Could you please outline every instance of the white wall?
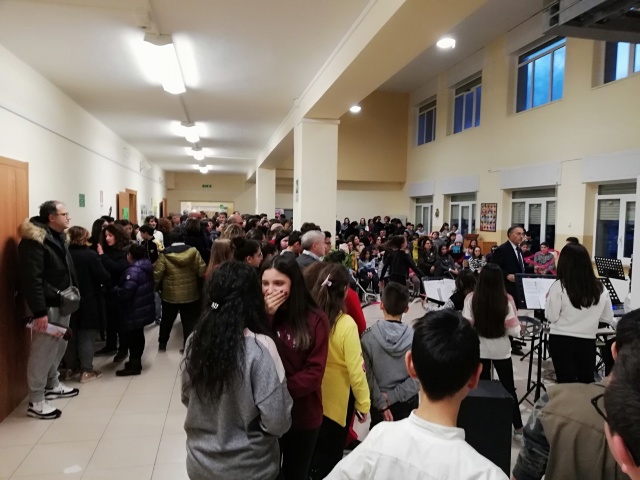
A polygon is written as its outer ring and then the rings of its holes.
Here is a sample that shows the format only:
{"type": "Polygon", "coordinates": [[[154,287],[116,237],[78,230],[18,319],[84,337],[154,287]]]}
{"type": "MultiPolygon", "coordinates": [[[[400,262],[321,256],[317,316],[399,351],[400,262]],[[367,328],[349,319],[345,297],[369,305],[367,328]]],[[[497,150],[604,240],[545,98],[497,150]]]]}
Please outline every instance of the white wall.
{"type": "Polygon", "coordinates": [[[46,200],[55,199],[65,202],[72,217],[71,224],[90,228],[93,220],[106,213],[111,205],[116,213],[116,194],[127,188],[138,191],[138,207],[145,205],[152,210],[166,195],[164,184],[164,172],[87,112],[41,75],[0,45],[0,126],[0,156],[29,163],[29,207],[31,215],[37,214],[39,204],[46,200]],[[85,194],[86,206],[80,209],[78,195],[85,194]],[[140,173],[139,167],[142,161],[149,166],[140,173]],[[104,203],[100,206],[100,191],[103,191],[104,203]]]}

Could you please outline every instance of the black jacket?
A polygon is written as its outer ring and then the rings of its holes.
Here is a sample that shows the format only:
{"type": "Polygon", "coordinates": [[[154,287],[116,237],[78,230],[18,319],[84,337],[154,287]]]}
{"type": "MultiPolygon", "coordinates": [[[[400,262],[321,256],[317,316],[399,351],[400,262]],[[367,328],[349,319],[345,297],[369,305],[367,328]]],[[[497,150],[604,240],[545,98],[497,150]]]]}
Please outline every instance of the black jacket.
{"type": "Polygon", "coordinates": [[[60,305],[59,291],[68,288],[71,284],[78,285],[72,258],[65,243],[61,243],[53,236],[58,234],[50,230],[48,226],[40,221],[38,216],[24,221],[19,227],[20,243],[18,247],[20,270],[20,285],[27,304],[35,318],[46,315],[49,307],[56,307],[60,305]]]}
{"type": "Polygon", "coordinates": [[[97,253],[89,248],[77,245],[70,245],[69,250],[74,262],[81,298],[79,309],[71,316],[71,327],[75,329],[92,329],[99,330],[104,328],[106,324],[105,304],[103,290],[109,286],[111,278],[109,274],[102,264],[97,253]]]}
{"type": "MultiPolygon", "coordinates": [[[[103,265],[110,275],[111,279],[110,285],[114,286],[117,285],[122,275],[129,265],[126,252],[124,249],[120,250],[108,247],[104,247],[104,253],[100,257],[103,265]]],[[[107,310],[119,310],[119,302],[115,301],[111,292],[106,295],[107,305],[107,310]]]]}
{"type": "Polygon", "coordinates": [[[192,233],[188,232],[185,237],[184,242],[185,244],[196,248],[203,260],[207,266],[210,258],[211,250],[207,246],[207,242],[204,236],[201,232],[196,233],[192,233]]]}
{"type": "Polygon", "coordinates": [[[525,273],[521,267],[515,252],[510,242],[508,241],[498,247],[493,254],[491,261],[502,269],[506,289],[508,294],[517,300],[516,283],[508,281],[506,277],[511,274],[521,273],[525,273]]]}
{"type": "Polygon", "coordinates": [[[120,303],[121,309],[123,313],[120,328],[126,331],[141,329],[154,322],[155,317],[154,288],[153,267],[149,260],[143,259],[135,262],[129,266],[123,274],[117,286],[113,288],[113,293],[120,303]]]}
{"type": "Polygon", "coordinates": [[[388,270],[389,276],[409,278],[409,269],[413,270],[415,274],[421,278],[425,276],[423,272],[418,268],[412,258],[404,250],[392,250],[386,253],[385,252],[384,265],[380,277],[384,279],[388,270]]]}

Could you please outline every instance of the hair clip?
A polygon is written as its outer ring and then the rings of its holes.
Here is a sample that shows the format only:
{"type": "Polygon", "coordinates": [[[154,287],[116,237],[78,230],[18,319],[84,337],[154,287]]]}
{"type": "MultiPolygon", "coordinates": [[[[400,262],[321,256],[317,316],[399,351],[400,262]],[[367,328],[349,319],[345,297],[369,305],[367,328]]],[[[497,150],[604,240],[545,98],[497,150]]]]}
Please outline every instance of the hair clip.
{"type": "Polygon", "coordinates": [[[214,310],[217,310],[219,306],[220,305],[216,302],[214,302],[211,304],[211,308],[214,310]]]}
{"type": "Polygon", "coordinates": [[[327,275],[326,279],[322,282],[321,286],[331,287],[332,283],[330,280],[330,275],[331,274],[327,275]]]}

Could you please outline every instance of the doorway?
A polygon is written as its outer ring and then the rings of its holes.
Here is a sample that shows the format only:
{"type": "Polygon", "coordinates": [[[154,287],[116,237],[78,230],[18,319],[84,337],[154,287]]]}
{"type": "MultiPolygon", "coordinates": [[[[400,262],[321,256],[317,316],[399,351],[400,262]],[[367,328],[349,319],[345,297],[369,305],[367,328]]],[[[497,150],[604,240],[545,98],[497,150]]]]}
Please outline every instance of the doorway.
{"type": "Polygon", "coordinates": [[[119,192],[116,198],[117,210],[117,219],[126,219],[134,224],[138,224],[137,207],[137,191],[126,188],[124,192],[119,192]]]}
{"type": "Polygon", "coordinates": [[[0,202],[3,206],[0,215],[0,422],[23,400],[27,393],[26,370],[29,348],[29,337],[21,319],[24,315],[22,298],[18,295],[18,277],[17,246],[19,241],[17,230],[20,223],[29,216],[28,171],[28,164],[26,163],[0,157],[0,202]]]}

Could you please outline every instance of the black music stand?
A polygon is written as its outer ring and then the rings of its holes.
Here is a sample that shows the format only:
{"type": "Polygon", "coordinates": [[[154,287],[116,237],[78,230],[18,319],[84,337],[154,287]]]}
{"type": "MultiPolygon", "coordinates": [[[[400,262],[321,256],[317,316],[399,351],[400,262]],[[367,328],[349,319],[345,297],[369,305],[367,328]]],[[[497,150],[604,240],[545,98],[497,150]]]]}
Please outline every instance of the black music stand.
{"type": "Polygon", "coordinates": [[[600,279],[608,292],[613,306],[618,306],[623,304],[619,298],[615,289],[608,277],[604,277],[600,279]]]}
{"type": "Polygon", "coordinates": [[[616,259],[601,257],[594,257],[599,277],[606,277],[618,279],[622,280],[626,280],[622,263],[621,259],[616,259]]]}
{"type": "Polygon", "coordinates": [[[534,310],[534,319],[529,319],[526,323],[531,340],[531,349],[521,360],[529,355],[529,362],[527,386],[527,391],[519,400],[519,404],[523,403],[525,400],[532,405],[540,398],[542,389],[546,392],[546,388],[542,381],[542,370],[543,350],[546,346],[547,341],[544,329],[544,322],[546,321],[543,308],[531,308],[527,305],[524,293],[523,279],[530,278],[556,279],[551,275],[529,274],[516,274],[516,287],[518,295],[518,308],[530,310],[534,310]],[[533,359],[534,351],[537,356],[536,380],[532,382],[533,370],[533,359]],[[535,390],[533,403],[528,398],[535,390]]]}

